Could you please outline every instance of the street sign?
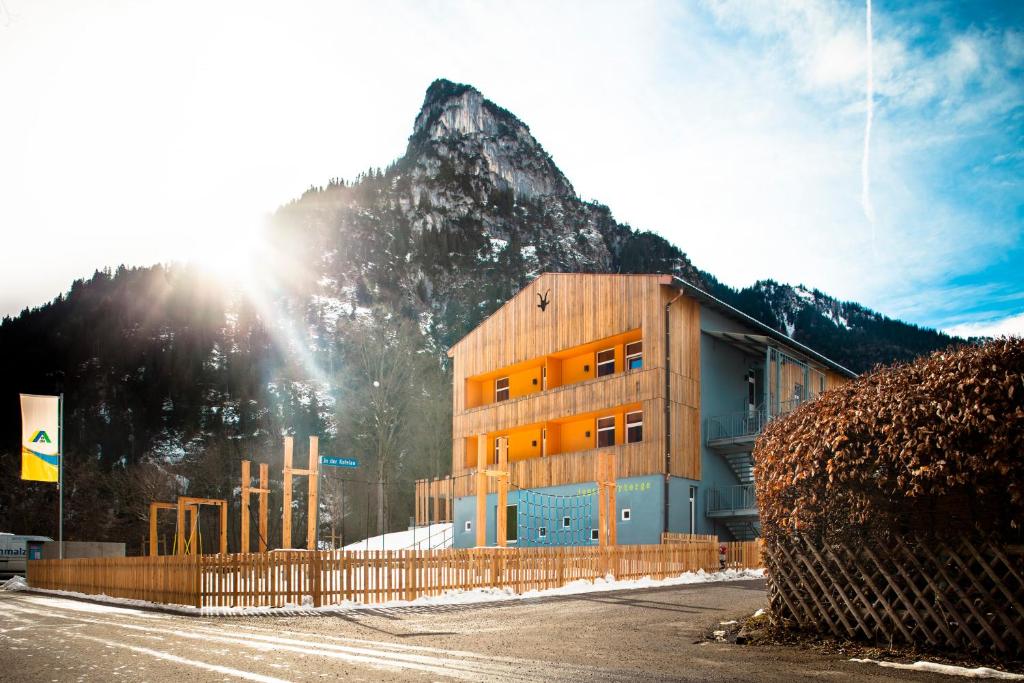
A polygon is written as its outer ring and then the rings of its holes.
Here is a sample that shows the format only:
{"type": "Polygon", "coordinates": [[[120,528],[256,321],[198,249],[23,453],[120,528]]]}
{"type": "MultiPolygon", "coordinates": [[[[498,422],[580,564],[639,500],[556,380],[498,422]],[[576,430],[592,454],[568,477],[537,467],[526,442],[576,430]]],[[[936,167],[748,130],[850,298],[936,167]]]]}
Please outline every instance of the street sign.
{"type": "Polygon", "coordinates": [[[359,464],[358,460],[354,458],[337,457],[329,456],[321,456],[320,461],[320,465],[347,468],[357,468],[359,464]]]}

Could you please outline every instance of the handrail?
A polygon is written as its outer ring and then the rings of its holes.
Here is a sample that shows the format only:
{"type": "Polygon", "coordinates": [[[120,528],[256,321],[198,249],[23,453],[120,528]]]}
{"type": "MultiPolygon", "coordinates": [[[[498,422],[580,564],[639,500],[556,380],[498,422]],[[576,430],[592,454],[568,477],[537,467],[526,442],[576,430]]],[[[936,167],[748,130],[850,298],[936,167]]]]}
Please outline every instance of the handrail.
{"type": "Polygon", "coordinates": [[[774,410],[770,410],[763,405],[755,409],[749,409],[720,415],[710,416],[705,419],[705,434],[706,442],[720,439],[739,438],[759,435],[772,419],[787,414],[803,403],[812,399],[795,399],[778,403],[774,410]]]}
{"type": "Polygon", "coordinates": [[[757,509],[756,494],[753,484],[742,484],[718,488],[712,488],[707,491],[707,513],[742,510],[757,509]]]}

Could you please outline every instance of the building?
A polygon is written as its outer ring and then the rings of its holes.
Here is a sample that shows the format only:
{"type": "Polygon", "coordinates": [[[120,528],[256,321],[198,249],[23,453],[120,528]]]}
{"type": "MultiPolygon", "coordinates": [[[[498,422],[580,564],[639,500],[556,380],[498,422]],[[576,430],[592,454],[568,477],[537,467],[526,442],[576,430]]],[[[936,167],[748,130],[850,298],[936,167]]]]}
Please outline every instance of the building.
{"type": "MultiPolygon", "coordinates": [[[[755,438],[768,421],[855,374],[686,282],[668,275],[542,274],[449,350],[454,370],[452,476],[432,489],[449,492],[455,547],[476,546],[476,469],[480,459],[491,469],[498,460],[499,449],[506,444],[510,485],[506,511],[508,544],[523,546],[598,543],[595,467],[598,452],[613,452],[617,468],[617,542],[621,544],[659,544],[663,531],[718,534],[722,539],[749,539],[759,534],[751,452],[755,438]]],[[[497,481],[488,477],[486,543],[495,545],[497,481]]]]}

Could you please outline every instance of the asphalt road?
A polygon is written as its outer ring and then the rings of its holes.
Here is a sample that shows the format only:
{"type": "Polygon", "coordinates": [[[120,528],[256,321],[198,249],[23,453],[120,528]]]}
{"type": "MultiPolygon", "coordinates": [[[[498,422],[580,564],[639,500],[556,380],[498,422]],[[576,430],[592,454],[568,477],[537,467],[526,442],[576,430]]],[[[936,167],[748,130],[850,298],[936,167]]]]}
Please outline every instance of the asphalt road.
{"type": "Polygon", "coordinates": [[[439,606],[339,611],[332,615],[234,618],[199,618],[122,608],[28,593],[0,593],[0,681],[215,681],[240,679],[266,682],[335,679],[350,681],[408,680],[613,681],[678,680],[722,681],[881,680],[944,680],[949,677],[885,669],[789,648],[753,647],[697,642],[708,627],[750,614],[766,603],[763,581],[745,581],[459,606],[439,606]]]}

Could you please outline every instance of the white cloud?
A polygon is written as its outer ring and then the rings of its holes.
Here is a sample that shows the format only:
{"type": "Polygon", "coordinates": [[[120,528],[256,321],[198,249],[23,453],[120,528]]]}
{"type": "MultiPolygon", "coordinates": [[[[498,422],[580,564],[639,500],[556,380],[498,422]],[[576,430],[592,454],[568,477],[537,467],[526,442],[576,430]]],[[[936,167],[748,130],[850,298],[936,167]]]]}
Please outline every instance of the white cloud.
{"type": "Polygon", "coordinates": [[[977,337],[1024,336],[1024,313],[1016,315],[992,320],[963,323],[951,326],[944,330],[947,334],[963,337],[977,337]]]}

